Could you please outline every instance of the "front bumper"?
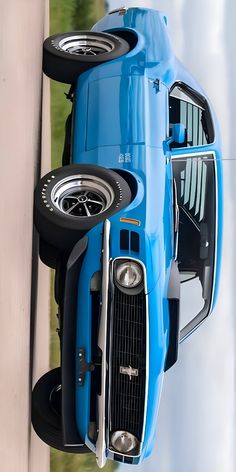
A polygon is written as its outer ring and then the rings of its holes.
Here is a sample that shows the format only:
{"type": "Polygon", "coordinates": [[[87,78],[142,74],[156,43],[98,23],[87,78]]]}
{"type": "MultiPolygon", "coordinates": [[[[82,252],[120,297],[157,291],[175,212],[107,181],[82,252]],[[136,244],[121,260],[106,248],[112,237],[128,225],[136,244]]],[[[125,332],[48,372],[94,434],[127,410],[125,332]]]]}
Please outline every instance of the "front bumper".
{"type": "MultiPolygon", "coordinates": [[[[63,406],[63,431],[65,444],[70,445],[80,444],[82,439],[96,455],[99,467],[104,467],[107,458],[131,464],[138,464],[146,455],[148,444],[155,431],[154,423],[160,394],[166,342],[166,328],[156,314],[151,318],[154,335],[150,337],[149,317],[150,309],[148,305],[150,297],[151,303],[151,309],[158,313],[162,313],[162,299],[157,307],[157,297],[147,293],[146,269],[144,264],[139,260],[139,264],[143,266],[144,282],[144,289],[139,301],[140,306],[135,308],[129,303],[129,309],[124,310],[122,324],[124,339],[136,330],[136,318],[142,304],[141,312],[145,314],[145,326],[137,326],[135,342],[128,343],[134,351],[130,353],[124,343],[120,349],[128,352],[128,357],[115,359],[116,365],[112,356],[111,346],[113,342],[112,335],[112,314],[114,310],[113,306],[115,295],[111,293],[112,285],[112,271],[113,263],[110,252],[110,222],[106,221],[104,225],[94,228],[88,236],[81,259],[85,253],[84,263],[78,265],[81,269],[77,270],[76,285],[70,294],[70,299],[78,299],[74,308],[76,326],[71,327],[71,312],[68,312],[64,326],[74,332],[75,341],[65,343],[62,352],[62,367],[64,365],[64,376],[65,382],[63,406]],[[93,372],[88,368],[85,373],[83,380],[80,384],[80,364],[79,355],[83,349],[85,366],[89,367],[94,360],[93,344],[94,340],[92,333],[93,326],[91,292],[91,280],[97,270],[102,276],[100,291],[100,310],[97,302],[96,313],[98,324],[96,342],[101,354],[100,379],[100,388],[95,397],[93,393],[93,372]],[[132,453],[122,454],[114,450],[111,445],[110,440],[111,433],[118,429],[136,433],[131,422],[125,423],[125,419],[129,418],[133,421],[135,414],[139,421],[139,448],[132,453]],[[140,398],[133,405],[133,410],[124,417],[124,410],[114,418],[115,406],[110,405],[112,401],[118,404],[119,397],[113,392],[117,388],[121,396],[139,392],[136,396],[140,398]],[[90,428],[92,403],[96,403],[96,428],[98,433],[92,437],[90,428]],[[114,389],[114,383],[112,379],[113,369],[119,374],[121,366],[126,375],[120,375],[121,381],[126,390],[119,385],[114,389]],[[140,348],[145,344],[145,352],[141,354],[142,360],[141,364],[137,365],[135,356],[140,358],[140,348]],[[136,388],[136,382],[140,380],[142,384],[141,389],[136,388]],[[150,351],[152,355],[152,367],[149,363],[150,351]],[[138,376],[133,376],[132,372],[138,370],[138,376]],[[140,345],[138,339],[139,333],[141,333],[140,345]],[[92,241],[97,241],[96,248],[92,241]]],[[[127,395],[127,402],[123,396],[119,406],[121,411],[123,404],[131,410],[129,400],[127,395]]],[[[131,295],[123,295],[119,301],[121,308],[125,298],[131,295]]],[[[119,313],[120,308],[115,307],[115,313],[119,313]]],[[[121,258],[131,259],[128,255],[121,258]]],[[[64,341],[67,336],[64,330],[64,341]]]]}
{"type": "Polygon", "coordinates": [[[96,457],[98,466],[102,468],[106,462],[106,405],[107,379],[107,337],[108,315],[108,304],[109,282],[109,247],[110,223],[107,219],[104,224],[103,244],[102,255],[102,276],[101,299],[101,314],[98,338],[98,345],[101,350],[102,354],[101,379],[101,395],[98,396],[98,437],[96,443],[96,457]]]}

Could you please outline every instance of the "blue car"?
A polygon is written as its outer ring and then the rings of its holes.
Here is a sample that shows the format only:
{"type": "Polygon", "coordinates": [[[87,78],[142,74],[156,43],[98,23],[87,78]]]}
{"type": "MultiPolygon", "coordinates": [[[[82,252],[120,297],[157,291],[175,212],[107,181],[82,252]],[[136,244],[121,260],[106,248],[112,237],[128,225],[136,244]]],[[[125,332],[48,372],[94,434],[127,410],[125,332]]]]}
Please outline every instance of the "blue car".
{"type": "Polygon", "coordinates": [[[43,70],[51,78],[71,85],[66,98],[72,102],[72,110],[66,122],[65,142],[61,168],[51,171],[39,181],[35,191],[35,222],[39,235],[39,251],[42,262],[55,269],[55,298],[58,305],[59,333],[61,349],[61,366],[45,374],[34,387],[32,401],[32,421],[37,434],[49,445],[63,451],[79,453],[94,451],[99,468],[109,459],[128,464],[138,464],[151,453],[154,444],[158,410],[164,374],[176,362],[179,344],[197,329],[214,309],[219,281],[222,221],[222,171],[219,128],[213,110],[203,91],[190,74],[175,57],[168,35],[166,17],[160,12],[144,8],[120,8],[109,13],[96,24],[92,30],[54,35],[44,42],[43,70]]]}

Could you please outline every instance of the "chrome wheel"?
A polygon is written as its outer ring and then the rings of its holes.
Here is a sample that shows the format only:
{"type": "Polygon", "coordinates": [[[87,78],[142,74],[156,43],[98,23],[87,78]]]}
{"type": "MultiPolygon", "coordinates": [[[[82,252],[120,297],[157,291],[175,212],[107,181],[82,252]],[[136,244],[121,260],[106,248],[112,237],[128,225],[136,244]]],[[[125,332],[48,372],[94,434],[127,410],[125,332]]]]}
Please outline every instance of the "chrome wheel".
{"type": "Polygon", "coordinates": [[[112,39],[105,37],[101,36],[101,35],[97,37],[93,35],[85,34],[75,34],[64,38],[59,41],[59,48],[65,52],[72,54],[86,56],[97,56],[105,53],[109,53],[115,49],[115,45],[112,39]]]}
{"type": "Polygon", "coordinates": [[[100,214],[107,210],[112,204],[114,200],[114,192],[111,186],[106,182],[100,178],[88,175],[75,175],[64,179],[54,186],[51,193],[51,201],[56,208],[65,214],[72,217],[89,217],[100,214]]]}
{"type": "Polygon", "coordinates": [[[71,32],[52,35],[44,41],[43,48],[43,71],[51,78],[63,83],[72,84],[76,83],[80,74],[91,68],[103,63],[116,59],[128,53],[130,49],[128,42],[121,38],[112,34],[104,32],[84,31],[71,32]]]}

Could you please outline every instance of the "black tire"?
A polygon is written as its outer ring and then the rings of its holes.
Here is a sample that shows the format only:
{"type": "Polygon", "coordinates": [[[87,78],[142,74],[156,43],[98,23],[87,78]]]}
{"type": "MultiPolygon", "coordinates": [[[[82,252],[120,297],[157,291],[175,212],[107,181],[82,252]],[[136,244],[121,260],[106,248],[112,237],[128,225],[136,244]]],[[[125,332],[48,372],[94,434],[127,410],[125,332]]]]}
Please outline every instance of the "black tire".
{"type": "Polygon", "coordinates": [[[43,177],[39,182],[35,190],[34,211],[34,218],[36,226],[40,236],[44,241],[53,246],[62,250],[70,250],[73,246],[86,232],[99,223],[128,205],[131,200],[131,191],[126,181],[117,173],[99,166],[87,164],[65,166],[52,171],[43,177]],[[69,194],[65,197],[63,191],[62,185],[68,185],[68,181],[72,189],[69,194]],[[88,201],[89,209],[86,202],[80,202],[87,188],[91,189],[86,193],[90,196],[86,197],[88,201]],[[62,209],[64,204],[71,205],[67,213],[62,209]],[[61,201],[57,194],[61,191],[62,193],[61,201]],[[78,196],[74,198],[76,188],[78,196]],[[91,216],[87,216],[89,211],[91,211],[91,216]],[[81,187],[75,186],[80,183],[81,187]],[[91,194],[95,195],[92,200],[91,194]],[[77,209],[74,211],[72,205],[77,209]],[[101,202],[97,202],[100,198],[101,202]],[[76,212],[83,212],[78,214],[76,212]]]}
{"type": "Polygon", "coordinates": [[[75,453],[89,453],[91,452],[81,440],[81,446],[64,446],[62,438],[62,430],[60,414],[53,407],[50,402],[50,397],[54,389],[61,384],[61,368],[57,368],[48,372],[38,380],[33,390],[32,397],[32,411],[31,409],[32,423],[35,431],[42,441],[49,445],[49,446],[64,452],[75,453]]]}
{"type": "Polygon", "coordinates": [[[60,258],[61,253],[58,249],[51,245],[47,243],[41,238],[40,237],[39,244],[39,255],[42,262],[47,266],[55,270],[57,266],[57,262],[60,258]]]}
{"type": "Polygon", "coordinates": [[[108,33],[99,33],[91,31],[78,31],[73,32],[58,34],[51,36],[44,41],[43,48],[43,72],[49,77],[60,82],[71,84],[76,82],[79,75],[90,68],[100,64],[117,58],[127,53],[130,48],[128,43],[123,39],[108,33]],[[87,50],[87,54],[92,54],[88,51],[89,45],[84,42],[83,38],[87,38],[87,42],[91,44],[91,49],[96,55],[85,55],[85,50],[87,50]],[[77,45],[77,50],[74,51],[73,45],[75,38],[80,41],[81,45],[77,45]]]}

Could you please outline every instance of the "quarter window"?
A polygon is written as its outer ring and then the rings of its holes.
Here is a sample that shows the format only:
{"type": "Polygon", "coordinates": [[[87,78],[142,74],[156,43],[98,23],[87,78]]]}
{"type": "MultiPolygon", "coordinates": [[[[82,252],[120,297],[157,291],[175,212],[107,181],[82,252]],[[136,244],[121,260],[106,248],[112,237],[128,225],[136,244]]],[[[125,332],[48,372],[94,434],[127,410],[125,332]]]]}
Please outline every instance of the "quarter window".
{"type": "Polygon", "coordinates": [[[175,85],[171,92],[169,99],[169,110],[170,136],[172,133],[172,128],[174,123],[182,123],[186,129],[186,136],[185,143],[181,144],[173,143],[171,147],[178,147],[182,146],[186,147],[193,146],[199,146],[208,144],[214,140],[213,131],[213,126],[209,108],[207,102],[204,98],[188,87],[183,85],[175,85]]]}

